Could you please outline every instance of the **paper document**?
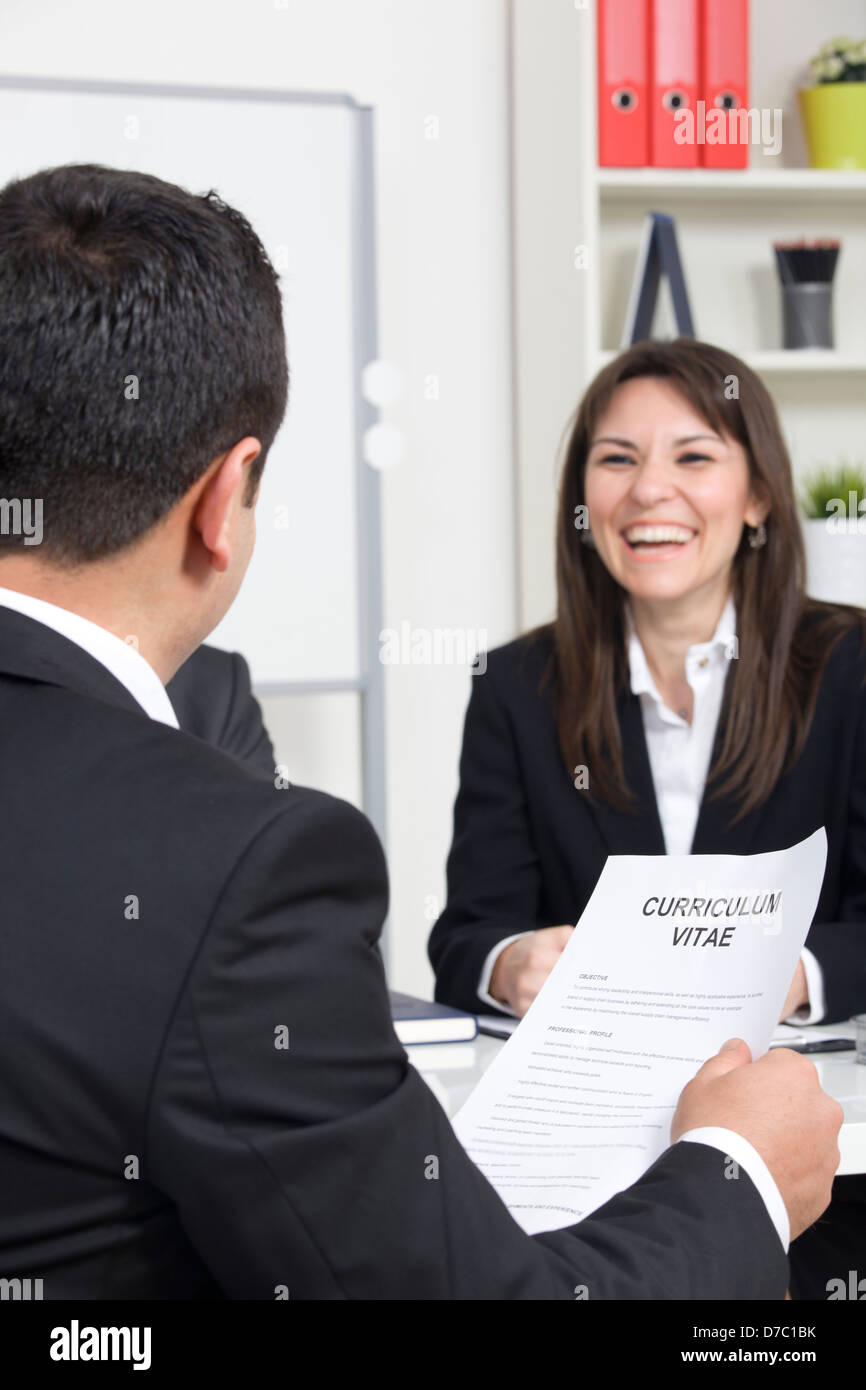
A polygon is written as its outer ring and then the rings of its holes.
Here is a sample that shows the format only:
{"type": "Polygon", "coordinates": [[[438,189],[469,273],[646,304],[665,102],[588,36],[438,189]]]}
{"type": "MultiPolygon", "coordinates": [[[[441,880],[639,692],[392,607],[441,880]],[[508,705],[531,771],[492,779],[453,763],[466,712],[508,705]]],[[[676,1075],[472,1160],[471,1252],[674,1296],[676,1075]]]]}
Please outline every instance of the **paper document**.
{"type": "Polygon", "coordinates": [[[635,1181],[669,1145],[671,1121],[681,1089],[730,1036],[744,1037],[756,1059],[768,1049],[819,897],[828,848],[824,828],[789,850],[754,855],[613,856],[608,859],[593,894],[565,950],[515,1033],[506,1043],[453,1121],[458,1137],[527,1232],[571,1225],[635,1181]]]}
{"type": "Polygon", "coordinates": [[[805,1033],[797,1030],[795,1026],[783,1023],[777,1026],[767,1047],[771,1048],[788,1046],[805,1042],[808,1038],[805,1033]]]}

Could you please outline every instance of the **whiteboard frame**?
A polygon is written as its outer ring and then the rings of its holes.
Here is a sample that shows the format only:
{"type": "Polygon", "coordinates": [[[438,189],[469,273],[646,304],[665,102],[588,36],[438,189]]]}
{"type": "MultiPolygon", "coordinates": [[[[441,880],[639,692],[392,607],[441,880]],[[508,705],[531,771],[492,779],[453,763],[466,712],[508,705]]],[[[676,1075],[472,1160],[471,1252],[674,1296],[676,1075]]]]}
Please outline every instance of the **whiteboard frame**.
{"type": "MultiPolygon", "coordinates": [[[[0,74],[0,89],[99,95],[163,97],[320,106],[342,105],[357,114],[351,199],[355,229],[353,263],[353,333],[355,368],[355,459],[357,550],[357,622],[360,671],[356,678],[343,680],[264,682],[254,688],[264,694],[325,694],[338,691],[356,691],[360,701],[362,806],[382,841],[386,843],[386,766],[384,669],[379,658],[378,642],[383,623],[380,486],[378,473],[363,460],[364,433],[378,420],[378,411],[364,398],[361,384],[363,367],[377,358],[378,337],[373,138],[373,110],[346,94],[195,85],[30,77],[0,74]]],[[[387,942],[384,930],[379,944],[387,964],[387,942]]]]}

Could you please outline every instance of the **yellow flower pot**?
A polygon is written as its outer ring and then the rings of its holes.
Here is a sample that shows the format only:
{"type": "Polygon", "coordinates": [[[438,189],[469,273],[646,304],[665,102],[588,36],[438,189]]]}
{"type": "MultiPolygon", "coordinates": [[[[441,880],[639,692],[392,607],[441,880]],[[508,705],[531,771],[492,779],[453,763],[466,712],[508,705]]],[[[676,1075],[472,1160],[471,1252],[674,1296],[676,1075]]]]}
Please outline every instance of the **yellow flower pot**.
{"type": "Polygon", "coordinates": [[[803,89],[799,92],[802,118],[812,167],[839,169],[866,169],[866,82],[840,82],[823,84],[803,89]]]}

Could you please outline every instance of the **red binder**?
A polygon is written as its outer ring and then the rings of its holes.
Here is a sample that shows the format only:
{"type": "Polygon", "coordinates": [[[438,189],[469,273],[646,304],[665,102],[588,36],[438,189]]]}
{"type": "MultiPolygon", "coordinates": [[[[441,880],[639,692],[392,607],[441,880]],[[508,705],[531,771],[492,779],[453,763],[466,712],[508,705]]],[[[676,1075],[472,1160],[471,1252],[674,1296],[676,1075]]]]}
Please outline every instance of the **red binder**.
{"type": "Polygon", "coordinates": [[[696,167],[699,162],[697,103],[699,88],[699,0],[651,0],[650,45],[652,68],[651,82],[650,163],[659,167],[696,167]]]}
{"type": "Polygon", "coordinates": [[[648,88],[649,66],[649,0],[599,0],[597,14],[598,50],[598,101],[599,165],[603,167],[630,167],[647,165],[649,156],[649,111],[648,88]]]}
{"type": "Polygon", "coordinates": [[[714,126],[721,125],[713,114],[717,111],[741,110],[744,114],[748,109],[749,43],[749,0],[702,0],[701,49],[702,67],[701,98],[705,102],[708,142],[700,146],[703,166],[711,168],[743,168],[749,165],[748,125],[747,118],[725,117],[725,143],[708,143],[714,136],[714,126]]]}

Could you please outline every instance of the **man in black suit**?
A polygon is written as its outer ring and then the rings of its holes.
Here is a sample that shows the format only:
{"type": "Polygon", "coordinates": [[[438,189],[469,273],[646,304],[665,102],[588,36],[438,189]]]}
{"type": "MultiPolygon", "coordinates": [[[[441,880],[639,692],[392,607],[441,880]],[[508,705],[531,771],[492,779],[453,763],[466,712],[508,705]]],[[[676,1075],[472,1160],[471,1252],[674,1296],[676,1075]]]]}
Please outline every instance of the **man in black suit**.
{"type": "Polygon", "coordinates": [[[364,816],[344,803],[299,787],[279,788],[234,756],[180,730],[164,687],[232,603],[253,549],[257,480],[284,411],[287,385],[279,287],[259,241],[238,212],[144,175],[82,166],[35,175],[0,192],[0,491],[28,521],[44,502],[44,530],[0,534],[0,749],[6,814],[0,852],[4,904],[0,1028],[9,1042],[0,1076],[0,1275],[42,1278],[45,1298],[572,1298],[578,1285],[591,1297],[782,1298],[786,1285],[785,1239],[812,1221],[828,1200],[841,1114],[804,1058],[778,1052],[751,1065],[743,1043],[710,1060],[680,1098],[670,1148],[641,1180],[577,1227],[528,1238],[458,1144],[446,1116],[394,1037],[377,943],[388,895],[382,849],[364,816]],[[749,1152],[737,1183],[725,1180],[727,1143],[749,1152]],[[141,385],[131,399],[123,388],[130,373],[141,385]]]}

